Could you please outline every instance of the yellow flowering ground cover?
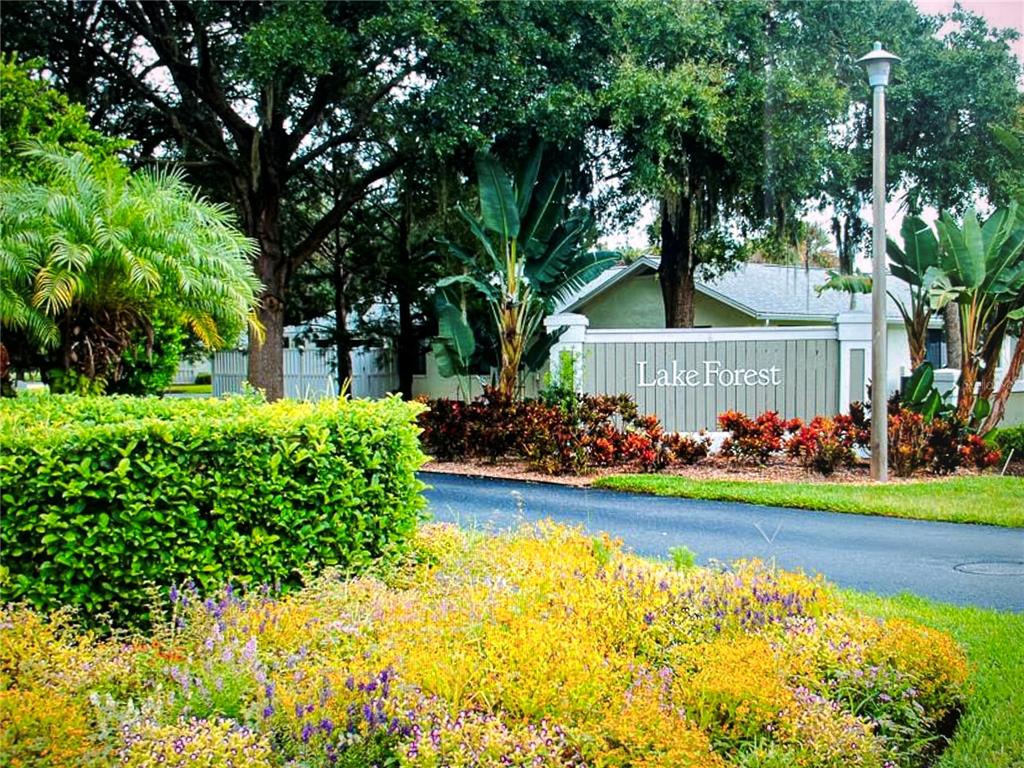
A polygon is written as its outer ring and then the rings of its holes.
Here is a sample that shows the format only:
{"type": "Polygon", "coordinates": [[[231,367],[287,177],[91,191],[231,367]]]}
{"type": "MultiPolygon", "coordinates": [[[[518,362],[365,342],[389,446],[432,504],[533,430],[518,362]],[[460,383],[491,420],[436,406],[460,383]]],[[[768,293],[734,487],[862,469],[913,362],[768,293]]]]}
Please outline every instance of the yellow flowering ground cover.
{"type": "Polygon", "coordinates": [[[845,609],[827,584],[752,561],[719,570],[679,569],[629,556],[614,542],[548,523],[493,536],[433,524],[420,529],[408,562],[379,576],[352,578],[326,573],[301,591],[281,598],[265,590],[231,591],[204,598],[187,586],[172,591],[169,620],[146,637],[103,639],[76,631],[66,613],[44,616],[22,607],[7,607],[0,616],[0,758],[9,766],[388,766],[424,768],[484,766],[592,766],[596,768],[854,767],[923,766],[939,751],[965,700],[967,667],[963,654],[947,635],[904,621],[870,619],[845,609]]]}

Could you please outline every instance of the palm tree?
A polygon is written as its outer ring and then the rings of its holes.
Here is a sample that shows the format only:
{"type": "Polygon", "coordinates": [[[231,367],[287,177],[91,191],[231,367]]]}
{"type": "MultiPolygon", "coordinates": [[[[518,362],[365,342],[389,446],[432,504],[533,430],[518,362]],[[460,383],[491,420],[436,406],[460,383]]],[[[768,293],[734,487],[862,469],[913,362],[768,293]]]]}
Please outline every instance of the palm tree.
{"type": "Polygon", "coordinates": [[[115,161],[94,161],[83,155],[37,146],[27,151],[48,173],[43,185],[20,179],[0,179],[0,324],[14,360],[41,359],[55,385],[102,391],[107,381],[118,378],[122,353],[137,329],[152,333],[151,317],[168,310],[204,344],[214,348],[236,339],[247,325],[258,334],[254,311],[260,286],[249,263],[255,245],[231,226],[228,209],[201,199],[176,170],[131,173],[115,161]]]}

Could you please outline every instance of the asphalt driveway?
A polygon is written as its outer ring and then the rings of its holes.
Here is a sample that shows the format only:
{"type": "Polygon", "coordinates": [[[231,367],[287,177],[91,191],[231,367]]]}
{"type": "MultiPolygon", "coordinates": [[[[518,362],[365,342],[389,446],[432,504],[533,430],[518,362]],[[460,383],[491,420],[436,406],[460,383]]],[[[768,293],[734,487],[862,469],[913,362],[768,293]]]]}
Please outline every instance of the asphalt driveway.
{"type": "Polygon", "coordinates": [[[666,557],[671,547],[684,545],[697,553],[699,562],[755,557],[774,561],[781,567],[821,573],[837,585],[883,594],[908,592],[952,603],[1024,612],[1024,530],[788,509],[727,502],[666,498],[618,492],[422,472],[421,478],[432,487],[425,492],[434,519],[487,529],[507,528],[523,520],[550,519],[619,537],[628,548],[643,556],[666,557]]]}

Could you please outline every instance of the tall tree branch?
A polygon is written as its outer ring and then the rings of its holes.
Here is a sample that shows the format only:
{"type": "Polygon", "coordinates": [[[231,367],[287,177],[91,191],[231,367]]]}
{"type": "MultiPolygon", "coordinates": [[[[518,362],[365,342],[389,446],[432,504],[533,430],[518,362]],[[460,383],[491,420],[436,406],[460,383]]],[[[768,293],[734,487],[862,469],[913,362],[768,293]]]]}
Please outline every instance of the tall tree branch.
{"type": "MultiPolygon", "coordinates": [[[[413,64],[402,69],[391,78],[380,85],[361,106],[351,124],[347,130],[326,140],[298,158],[289,165],[287,172],[290,177],[332,149],[358,140],[373,115],[374,108],[414,70],[413,64]]],[[[289,137],[289,145],[295,147],[288,153],[289,158],[298,148],[301,142],[315,125],[310,125],[308,129],[301,133],[303,125],[301,121],[289,137]]],[[[329,93],[326,89],[318,96],[316,91],[302,119],[309,119],[310,109],[318,98],[323,99],[328,97],[329,93]]],[[[322,107],[316,114],[319,118],[322,107]]]]}
{"type": "Polygon", "coordinates": [[[337,200],[332,208],[312,227],[307,235],[292,249],[289,264],[292,273],[319,249],[322,243],[337,227],[354,205],[363,198],[371,185],[390,175],[401,166],[403,159],[401,155],[394,154],[373,168],[367,171],[346,188],[345,193],[337,200]]]}
{"type": "MultiPolygon", "coordinates": [[[[170,72],[180,90],[188,90],[201,102],[208,106],[223,123],[239,147],[248,147],[252,137],[253,127],[238,114],[230,105],[212,67],[208,49],[203,56],[202,43],[199,39],[201,69],[186,59],[177,43],[173,23],[166,18],[167,3],[134,2],[124,7],[119,13],[126,23],[147,41],[170,72]]],[[[186,3],[178,3],[173,6],[187,18],[194,20],[194,15],[186,3]]]]}
{"type": "MultiPolygon", "coordinates": [[[[101,48],[97,48],[98,53],[107,60],[109,64],[117,69],[129,87],[152,105],[167,118],[172,129],[180,138],[196,142],[222,163],[231,168],[235,167],[234,160],[219,131],[206,129],[204,137],[186,128],[176,109],[146,84],[134,73],[107,51],[101,48]]],[[[209,126],[209,123],[200,122],[199,127],[209,126]]]]}

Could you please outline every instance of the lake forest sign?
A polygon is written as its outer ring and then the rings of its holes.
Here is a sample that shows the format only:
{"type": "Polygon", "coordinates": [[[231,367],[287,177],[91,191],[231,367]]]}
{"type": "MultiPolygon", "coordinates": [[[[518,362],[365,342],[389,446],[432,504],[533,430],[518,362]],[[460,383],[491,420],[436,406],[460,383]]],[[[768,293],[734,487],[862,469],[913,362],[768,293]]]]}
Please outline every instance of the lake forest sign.
{"type": "Polygon", "coordinates": [[[679,365],[678,360],[673,359],[670,366],[659,368],[651,367],[648,361],[636,361],[638,388],[658,387],[758,387],[779,386],[783,384],[782,369],[774,365],[760,368],[744,367],[725,367],[720,360],[704,360],[698,368],[684,368],[679,365]]]}
{"type": "Polygon", "coordinates": [[[634,398],[641,413],[657,414],[668,431],[691,431],[716,428],[718,415],[732,409],[752,416],[771,409],[787,419],[796,417],[808,420],[819,414],[833,414],[839,411],[839,343],[834,334],[818,329],[763,328],[751,329],[660,331],[654,333],[590,330],[581,346],[581,367],[580,382],[582,391],[595,394],[628,394],[634,398]]]}

